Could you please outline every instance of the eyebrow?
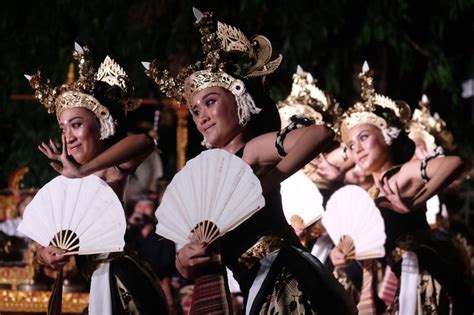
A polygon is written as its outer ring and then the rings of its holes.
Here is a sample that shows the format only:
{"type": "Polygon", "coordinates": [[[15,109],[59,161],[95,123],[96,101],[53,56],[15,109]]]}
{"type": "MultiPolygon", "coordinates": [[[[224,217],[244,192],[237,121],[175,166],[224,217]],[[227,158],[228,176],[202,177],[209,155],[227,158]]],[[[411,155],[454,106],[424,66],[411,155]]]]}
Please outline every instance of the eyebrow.
{"type": "MultiPolygon", "coordinates": [[[[74,120],[76,119],[83,118],[79,116],[75,116],[77,117],[74,117],[66,121],[65,123],[70,123],[74,120]]],[[[59,125],[61,125],[59,126],[63,125],[65,124],[61,122],[59,125]]]]}
{"type": "Polygon", "coordinates": [[[208,97],[209,97],[209,96],[214,94],[219,95],[217,92],[214,92],[212,91],[208,93],[203,96],[202,99],[204,99],[208,97]]]}
{"type": "MultiPolygon", "coordinates": [[[[357,138],[362,134],[360,133],[362,133],[366,131],[368,131],[368,129],[363,129],[354,137],[357,138]]],[[[350,139],[347,143],[347,145],[351,145],[354,141],[355,140],[350,139]]]]}
{"type": "Polygon", "coordinates": [[[369,131],[368,129],[363,129],[355,136],[358,137],[364,132],[369,131]]]}
{"type": "MultiPolygon", "coordinates": [[[[216,92],[212,91],[204,95],[201,99],[203,100],[214,94],[216,95],[220,95],[216,92]]],[[[195,103],[191,105],[190,109],[193,110],[194,110],[194,108],[198,105],[195,103]]]]}

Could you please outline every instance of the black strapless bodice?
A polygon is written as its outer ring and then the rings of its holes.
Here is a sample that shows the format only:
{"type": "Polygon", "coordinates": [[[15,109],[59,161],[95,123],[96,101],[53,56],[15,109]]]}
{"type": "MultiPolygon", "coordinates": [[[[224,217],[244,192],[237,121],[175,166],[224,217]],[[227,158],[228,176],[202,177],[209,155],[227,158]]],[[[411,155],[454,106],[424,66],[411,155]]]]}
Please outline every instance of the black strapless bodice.
{"type": "Polygon", "coordinates": [[[415,234],[416,232],[423,231],[427,231],[430,229],[424,211],[419,210],[404,214],[399,213],[387,208],[379,208],[384,221],[386,235],[387,237],[385,245],[386,253],[390,253],[397,245],[397,242],[400,238],[415,234]]]}

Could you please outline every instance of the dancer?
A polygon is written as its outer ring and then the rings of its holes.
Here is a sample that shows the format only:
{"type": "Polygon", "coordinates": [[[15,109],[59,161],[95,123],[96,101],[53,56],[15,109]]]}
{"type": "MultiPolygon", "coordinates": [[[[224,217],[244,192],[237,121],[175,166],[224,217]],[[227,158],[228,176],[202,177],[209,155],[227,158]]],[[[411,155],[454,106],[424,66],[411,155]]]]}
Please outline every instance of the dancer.
{"type": "MultiPolygon", "coordinates": [[[[378,294],[389,307],[389,311],[403,314],[436,312],[444,314],[449,311],[451,300],[454,314],[461,314],[472,311],[472,279],[459,252],[446,235],[431,233],[425,217],[425,202],[432,196],[448,185],[462,171],[463,165],[461,158],[454,156],[448,156],[435,159],[429,158],[409,162],[414,152],[414,144],[403,131],[410,116],[410,110],[406,103],[393,101],[387,97],[375,93],[371,72],[365,64],[363,71],[359,76],[362,82],[362,101],[347,110],[341,118],[340,127],[341,136],[348,149],[348,154],[360,168],[372,174],[375,184],[369,192],[376,200],[384,220],[387,238],[385,246],[389,273],[396,274],[396,278],[390,277],[393,283],[402,277],[399,300],[394,295],[388,296],[382,292],[378,294]]],[[[331,254],[332,262],[337,266],[343,265],[347,262],[343,254],[335,248],[331,254]]],[[[396,291],[397,284],[392,292],[396,291]]]]}
{"type": "MultiPolygon", "coordinates": [[[[151,64],[146,72],[168,96],[177,98],[180,103],[187,105],[199,132],[203,135],[207,147],[220,148],[239,156],[253,168],[254,172],[260,179],[267,205],[220,240],[222,261],[230,268],[239,284],[246,301],[246,314],[282,313],[287,314],[351,314],[356,312],[355,307],[338,283],[313,256],[302,247],[292,228],[287,223],[282,211],[278,184],[305,165],[331,141],[334,133],[326,126],[310,125],[307,120],[297,121],[280,131],[280,122],[276,105],[269,97],[259,79],[273,72],[281,62],[281,56],[271,61],[271,45],[267,38],[258,35],[249,40],[241,31],[219,22],[216,32],[210,13],[196,13],[196,24],[200,30],[204,46],[205,60],[187,68],[174,78],[155,61],[151,64]],[[241,61],[238,65],[231,61],[241,61]],[[303,125],[307,128],[296,128],[303,125]]],[[[187,278],[195,278],[202,269],[212,264],[207,244],[188,243],[177,253],[176,264],[178,271],[187,278]]],[[[210,301],[215,296],[206,296],[210,301]]]]}
{"type": "MultiPolygon", "coordinates": [[[[93,174],[107,182],[121,200],[127,179],[136,168],[154,149],[154,143],[147,135],[133,135],[126,137],[122,127],[124,112],[137,108],[128,100],[133,89],[126,74],[122,68],[107,56],[97,71],[93,67],[89,55],[89,50],[76,44],[76,50],[73,55],[79,66],[79,80],[52,89],[49,85],[49,81],[43,79],[38,71],[33,77],[27,76],[37,98],[50,113],[55,113],[61,130],[62,150],[61,152],[51,140],[47,143],[41,143],[38,149],[51,160],[51,165],[58,173],[71,178],[78,178],[93,174]]],[[[88,313],[93,314],[167,314],[167,307],[157,278],[126,248],[125,252],[75,257],[79,269],[91,284],[88,313]]],[[[36,255],[38,261],[51,267],[58,269],[67,262],[68,258],[62,254],[61,250],[52,246],[38,248],[36,255]]]]}

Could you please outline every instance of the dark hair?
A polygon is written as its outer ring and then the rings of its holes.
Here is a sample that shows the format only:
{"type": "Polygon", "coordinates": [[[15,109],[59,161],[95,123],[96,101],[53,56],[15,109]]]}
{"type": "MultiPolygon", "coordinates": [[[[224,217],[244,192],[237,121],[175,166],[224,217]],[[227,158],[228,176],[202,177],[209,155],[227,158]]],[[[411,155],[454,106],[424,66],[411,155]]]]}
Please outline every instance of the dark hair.
{"type": "Polygon", "coordinates": [[[382,118],[387,122],[388,126],[397,128],[401,130],[399,136],[395,139],[393,141],[391,145],[391,150],[392,160],[395,165],[400,165],[410,161],[414,154],[416,147],[415,143],[409,138],[407,132],[403,129],[405,129],[405,123],[400,120],[392,109],[376,105],[375,108],[374,114],[382,118]]]}
{"type": "Polygon", "coordinates": [[[262,84],[261,79],[250,79],[245,82],[247,91],[252,97],[257,107],[261,109],[260,113],[252,115],[250,120],[246,126],[246,136],[249,140],[263,134],[270,132],[281,130],[281,119],[275,102],[270,97],[264,85],[262,84]]]}
{"type": "Polygon", "coordinates": [[[394,139],[391,145],[392,160],[395,165],[400,165],[410,161],[413,156],[415,152],[416,146],[414,142],[409,138],[405,130],[402,129],[398,137],[394,139]]]}

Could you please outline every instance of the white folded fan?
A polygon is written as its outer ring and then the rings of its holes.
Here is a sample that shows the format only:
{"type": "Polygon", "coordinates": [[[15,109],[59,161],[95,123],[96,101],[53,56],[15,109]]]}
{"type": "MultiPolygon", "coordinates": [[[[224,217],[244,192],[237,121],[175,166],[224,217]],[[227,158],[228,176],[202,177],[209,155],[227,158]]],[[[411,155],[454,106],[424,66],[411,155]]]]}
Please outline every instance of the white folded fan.
{"type": "Polygon", "coordinates": [[[222,149],[212,149],[203,152],[196,157],[188,161],[184,168],[175,175],[165,192],[156,213],[157,222],[156,233],[175,242],[182,247],[191,240],[210,243],[239,225],[265,205],[260,182],[251,169],[242,159],[222,149]]]}
{"type": "Polygon", "coordinates": [[[326,210],[323,215],[322,222],[327,232],[336,246],[345,254],[348,259],[362,260],[366,259],[383,257],[385,254],[384,246],[386,238],[384,222],[379,210],[376,206],[373,200],[366,191],[358,186],[352,185],[348,185],[339,189],[331,195],[326,206],[326,210]]]}
{"type": "Polygon", "coordinates": [[[296,229],[303,229],[317,221],[322,217],[324,211],[323,204],[323,197],[315,184],[300,170],[281,183],[281,189],[280,189],[284,214],[289,224],[290,224],[296,229]]]}
{"type": "Polygon", "coordinates": [[[125,244],[124,239],[126,228],[126,221],[123,207],[117,196],[105,181],[94,175],[78,179],[72,179],[61,176],[56,177],[41,188],[26,208],[18,230],[43,246],[53,245],[66,251],[66,254],[76,254],[80,255],[122,251],[125,244]]]}

